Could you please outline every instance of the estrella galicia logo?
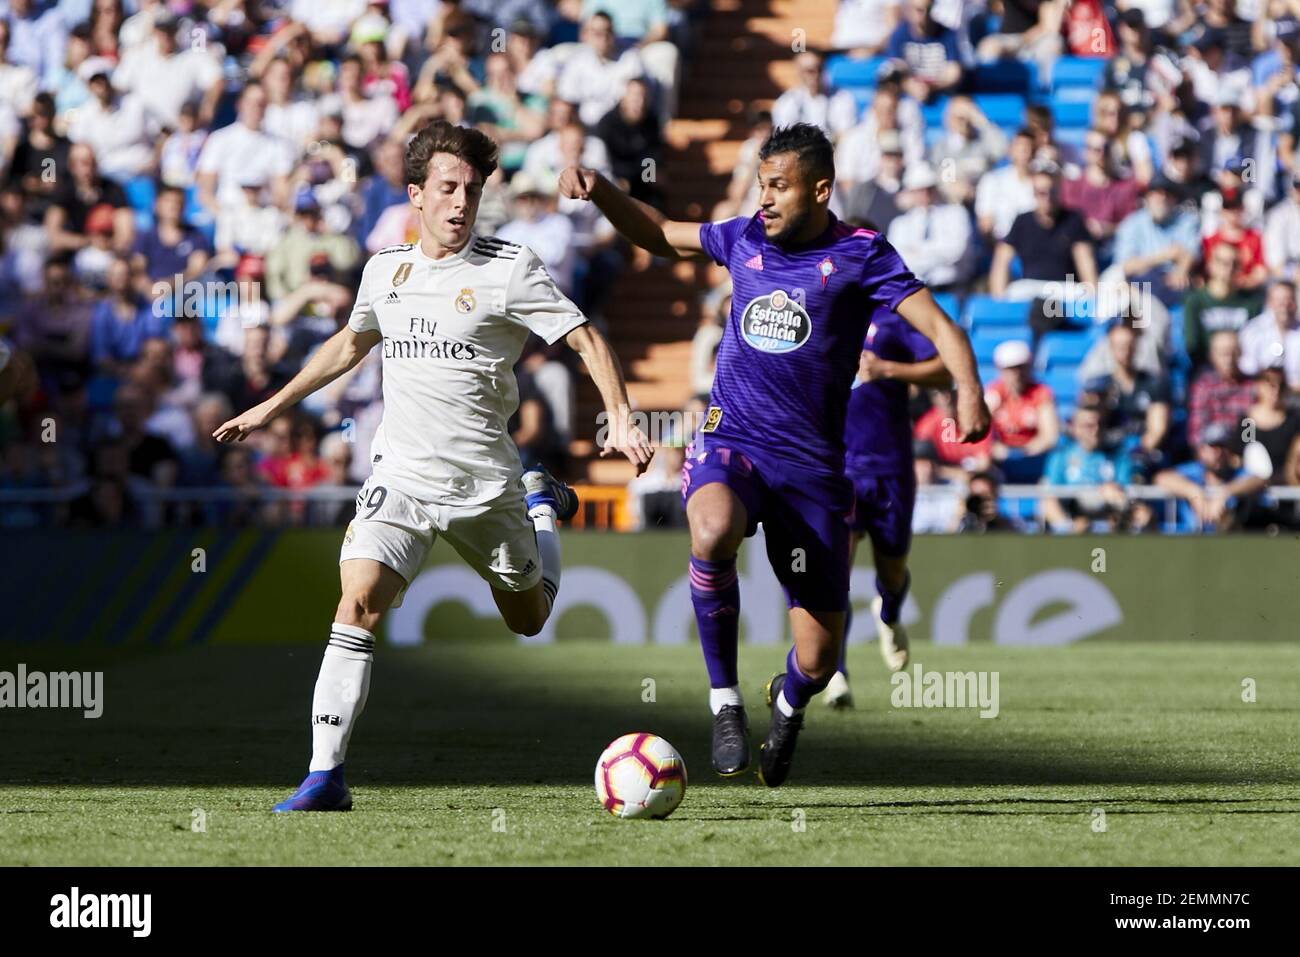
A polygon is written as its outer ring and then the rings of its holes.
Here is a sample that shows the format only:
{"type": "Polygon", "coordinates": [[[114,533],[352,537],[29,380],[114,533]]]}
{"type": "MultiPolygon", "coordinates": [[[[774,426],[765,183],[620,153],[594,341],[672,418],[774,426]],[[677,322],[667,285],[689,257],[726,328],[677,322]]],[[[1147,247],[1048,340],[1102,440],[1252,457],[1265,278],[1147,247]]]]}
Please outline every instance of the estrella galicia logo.
{"type": "Polygon", "coordinates": [[[811,338],[812,326],[810,318],[804,307],[782,290],[776,290],[770,293],[751,300],[746,306],[741,318],[741,332],[746,342],[759,351],[773,353],[788,353],[798,349],[811,338]]]}

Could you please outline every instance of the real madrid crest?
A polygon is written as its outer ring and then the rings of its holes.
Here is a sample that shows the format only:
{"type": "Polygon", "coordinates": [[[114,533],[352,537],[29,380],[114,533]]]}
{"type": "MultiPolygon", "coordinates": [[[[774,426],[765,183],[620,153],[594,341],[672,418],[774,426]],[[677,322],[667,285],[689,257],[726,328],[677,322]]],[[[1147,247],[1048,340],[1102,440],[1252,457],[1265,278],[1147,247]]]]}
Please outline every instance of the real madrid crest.
{"type": "Polygon", "coordinates": [[[402,284],[410,275],[412,268],[412,262],[402,262],[397,268],[392,279],[392,285],[395,287],[402,284]]]}
{"type": "Polygon", "coordinates": [[[471,288],[463,288],[455,301],[455,306],[458,312],[464,314],[468,314],[473,311],[476,305],[476,300],[474,296],[474,290],[471,288]]]}

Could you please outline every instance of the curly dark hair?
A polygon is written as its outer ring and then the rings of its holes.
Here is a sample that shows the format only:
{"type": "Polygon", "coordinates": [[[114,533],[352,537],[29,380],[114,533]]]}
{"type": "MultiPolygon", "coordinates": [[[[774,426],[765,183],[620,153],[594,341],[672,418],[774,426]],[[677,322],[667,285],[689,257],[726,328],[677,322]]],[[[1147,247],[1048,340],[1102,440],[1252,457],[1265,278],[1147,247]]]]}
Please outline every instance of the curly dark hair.
{"type": "Polygon", "coordinates": [[[825,178],[834,179],[834,156],[832,144],[820,128],[811,124],[797,123],[792,125],[774,129],[760,147],[759,159],[764,160],[781,153],[795,153],[802,170],[814,180],[825,178]]]}
{"type": "Polygon", "coordinates": [[[485,181],[498,166],[498,146],[490,137],[478,130],[457,126],[442,120],[436,120],[421,129],[407,146],[404,161],[404,171],[407,184],[423,187],[428,175],[428,167],[431,157],[436,153],[446,153],[455,156],[470,164],[485,181]]]}

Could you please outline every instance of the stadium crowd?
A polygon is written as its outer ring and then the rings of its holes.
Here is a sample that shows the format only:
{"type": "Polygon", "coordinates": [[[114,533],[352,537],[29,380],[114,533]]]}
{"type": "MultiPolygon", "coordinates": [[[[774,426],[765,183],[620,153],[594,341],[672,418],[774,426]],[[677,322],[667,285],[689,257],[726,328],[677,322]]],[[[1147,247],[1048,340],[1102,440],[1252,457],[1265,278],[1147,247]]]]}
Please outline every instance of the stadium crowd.
{"type": "MultiPolygon", "coordinates": [[[[501,167],[486,185],[477,229],[534,247],[563,289],[600,322],[628,251],[591,205],[557,197],[558,171],[578,163],[624,181],[639,199],[662,207],[661,185],[640,175],[647,159],[664,162],[664,136],[708,4],[697,0],[0,0],[0,380],[14,396],[0,411],[0,494],[10,493],[0,524],[118,525],[143,519],[153,489],[227,489],[218,499],[166,505],[168,522],[243,524],[345,520],[347,506],[266,499],[262,491],[356,484],[367,474],[366,449],[382,409],[377,356],[241,446],[217,447],[209,437],[217,423],[273,393],[347,317],[362,262],[374,250],[415,237],[401,160],[406,138],[435,117],[483,128],[502,144],[501,167]]],[[[756,103],[732,181],[713,218],[753,213],[758,146],[772,126],[812,121],[836,142],[836,214],[882,231],[971,333],[994,416],[993,434],[974,446],[954,443],[948,395],[915,395],[919,532],[1045,527],[1061,531],[1297,527],[1296,501],[1273,493],[1300,484],[1300,329],[1295,286],[1300,255],[1300,0],[839,0],[830,50],[792,53],[795,83],[764,111],[756,103]],[[1003,484],[1052,486],[1028,505],[1002,495],[1003,484]],[[1170,514],[1142,486],[1178,501],[1170,514]]],[[[518,365],[521,407],[510,427],[524,455],[564,474],[575,427],[572,359],[534,340],[518,365]]],[[[628,491],[646,525],[675,524],[680,449],[668,449],[628,491]]],[[[691,359],[692,392],[706,393],[730,291],[710,291],[691,359]]],[[[865,359],[861,379],[882,373],[865,359]]]]}

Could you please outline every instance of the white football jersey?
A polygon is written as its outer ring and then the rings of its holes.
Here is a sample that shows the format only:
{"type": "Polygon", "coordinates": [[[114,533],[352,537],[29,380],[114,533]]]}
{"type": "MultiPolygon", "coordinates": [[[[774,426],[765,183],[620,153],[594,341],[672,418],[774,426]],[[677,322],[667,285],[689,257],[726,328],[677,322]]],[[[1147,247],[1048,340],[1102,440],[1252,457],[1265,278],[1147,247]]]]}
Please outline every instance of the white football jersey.
{"type": "Polygon", "coordinates": [[[514,368],[530,330],[551,344],[587,321],[575,304],[561,293],[537,256],[528,247],[474,234],[460,251],[436,261],[424,255],[417,243],[389,246],[367,261],[349,325],[356,332],[375,330],[381,332],[384,414],[370,451],[375,477],[417,499],[449,504],[478,505],[499,497],[523,470],[506,425],[519,404],[514,368]]]}

